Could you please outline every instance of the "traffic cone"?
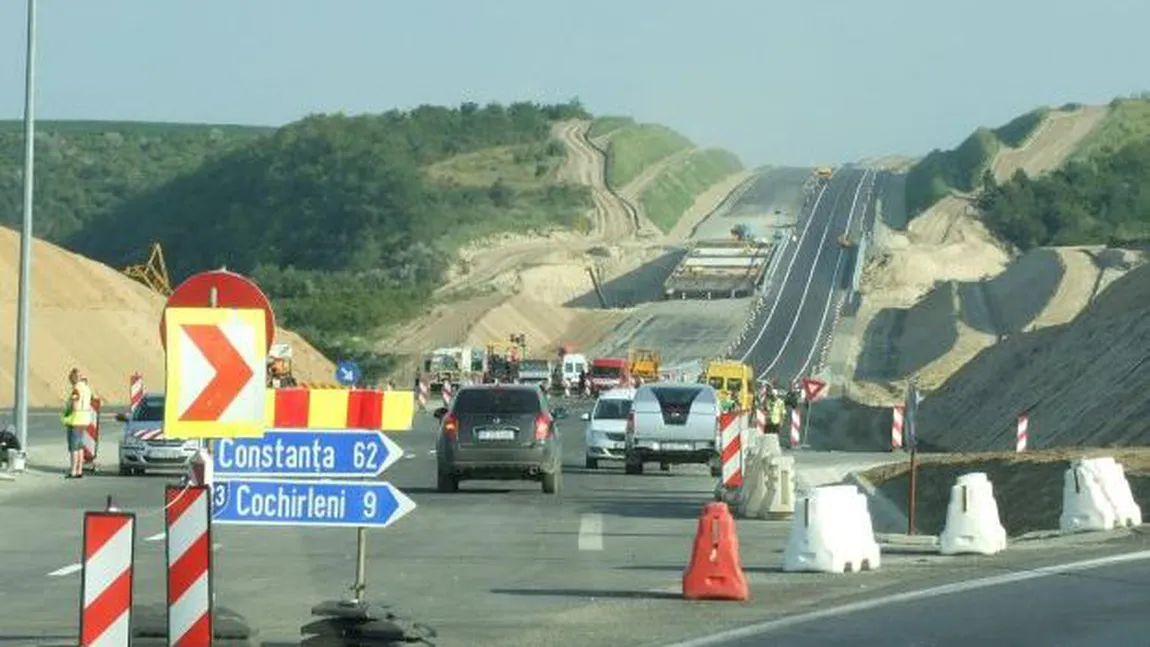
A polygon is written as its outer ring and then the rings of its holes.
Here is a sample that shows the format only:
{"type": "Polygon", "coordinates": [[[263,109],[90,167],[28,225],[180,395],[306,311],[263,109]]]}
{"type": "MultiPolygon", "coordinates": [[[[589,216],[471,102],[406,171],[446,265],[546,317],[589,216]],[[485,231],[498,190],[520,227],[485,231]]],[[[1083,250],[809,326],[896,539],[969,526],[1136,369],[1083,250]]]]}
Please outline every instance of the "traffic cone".
{"type": "Polygon", "coordinates": [[[738,544],[734,520],[726,504],[718,502],[705,504],[699,520],[690,561],[683,575],[682,586],[684,600],[720,600],[747,601],[750,597],[749,587],[740,564],[738,544]]]}

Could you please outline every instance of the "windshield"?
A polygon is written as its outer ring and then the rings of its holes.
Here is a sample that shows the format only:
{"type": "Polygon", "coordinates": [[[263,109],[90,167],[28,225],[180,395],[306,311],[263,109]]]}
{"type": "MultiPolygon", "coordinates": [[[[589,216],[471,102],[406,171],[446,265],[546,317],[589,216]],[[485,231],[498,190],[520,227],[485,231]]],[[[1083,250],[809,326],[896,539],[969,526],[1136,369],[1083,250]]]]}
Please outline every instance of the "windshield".
{"type": "Polygon", "coordinates": [[[741,378],[729,378],[726,383],[726,389],[731,392],[734,393],[740,392],[742,389],[743,382],[741,378]]]}
{"type": "Polygon", "coordinates": [[[622,367],[606,366],[593,366],[591,370],[591,375],[598,377],[619,377],[622,372],[622,367]]]}
{"type": "Polygon", "coordinates": [[[711,386],[717,390],[723,390],[723,377],[712,377],[708,379],[707,383],[711,386]]]}
{"type": "Polygon", "coordinates": [[[524,360],[520,362],[520,371],[548,371],[548,365],[546,361],[540,360],[524,360]]]}
{"type": "Polygon", "coordinates": [[[607,399],[603,400],[599,400],[596,406],[593,418],[611,420],[626,419],[630,413],[632,408],[632,401],[625,399],[607,399]]]}
{"type": "Polygon", "coordinates": [[[164,401],[161,399],[144,399],[133,413],[132,417],[132,421],[162,422],[164,415],[164,401]]]}

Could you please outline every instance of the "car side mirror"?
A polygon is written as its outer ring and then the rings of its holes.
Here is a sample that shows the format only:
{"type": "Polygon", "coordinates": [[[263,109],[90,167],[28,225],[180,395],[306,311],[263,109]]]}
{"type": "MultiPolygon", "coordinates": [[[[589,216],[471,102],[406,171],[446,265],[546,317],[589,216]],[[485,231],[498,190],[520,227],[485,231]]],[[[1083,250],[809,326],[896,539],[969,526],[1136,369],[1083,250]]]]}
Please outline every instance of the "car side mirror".
{"type": "Polygon", "coordinates": [[[442,420],[442,419],[446,414],[448,410],[446,407],[439,407],[433,412],[433,416],[438,420],[442,420]]]}
{"type": "Polygon", "coordinates": [[[567,416],[567,412],[566,408],[562,407],[558,407],[551,411],[552,417],[557,420],[565,419],[567,416]]]}
{"type": "Polygon", "coordinates": [[[121,412],[115,414],[115,419],[119,422],[128,422],[129,419],[126,413],[121,412]]]}
{"type": "Polygon", "coordinates": [[[591,415],[588,411],[587,413],[583,413],[579,418],[583,421],[590,421],[591,419],[591,415]]]}

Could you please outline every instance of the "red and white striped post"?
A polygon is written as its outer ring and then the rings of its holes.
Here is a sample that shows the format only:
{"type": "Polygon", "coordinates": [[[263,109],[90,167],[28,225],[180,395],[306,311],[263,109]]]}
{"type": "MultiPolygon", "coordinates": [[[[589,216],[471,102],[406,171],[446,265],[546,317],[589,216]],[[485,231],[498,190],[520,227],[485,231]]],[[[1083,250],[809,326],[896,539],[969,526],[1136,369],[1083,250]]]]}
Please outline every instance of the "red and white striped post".
{"type": "Polygon", "coordinates": [[[82,438],[83,462],[89,464],[94,462],[98,454],[99,434],[99,416],[102,402],[99,397],[93,396],[91,399],[92,419],[84,431],[82,438]]]}
{"type": "Polygon", "coordinates": [[[210,522],[211,506],[211,489],[205,486],[177,487],[168,485],[165,489],[166,517],[167,592],[168,647],[211,647],[213,635],[212,621],[211,540],[210,522]]]}
{"type": "Polygon", "coordinates": [[[142,374],[135,373],[130,376],[129,387],[129,403],[130,411],[134,412],[143,400],[144,394],[144,384],[142,374]]]}
{"type": "Polygon", "coordinates": [[[789,438],[791,448],[798,448],[801,444],[801,431],[802,423],[800,410],[796,407],[791,409],[791,421],[789,438]]]}
{"type": "Polygon", "coordinates": [[[429,399],[429,385],[425,380],[421,379],[418,382],[417,400],[420,410],[426,410],[429,399]]]}
{"type": "Polygon", "coordinates": [[[1028,432],[1029,422],[1027,414],[1024,414],[1019,416],[1017,420],[1016,439],[1016,452],[1022,453],[1027,449],[1028,443],[1028,432]]]}
{"type": "Polygon", "coordinates": [[[453,396],[453,389],[451,384],[448,380],[442,383],[441,393],[442,401],[444,407],[450,407],[453,396]]]}
{"type": "Polygon", "coordinates": [[[563,383],[563,387],[564,397],[571,398],[571,383],[569,379],[564,378],[563,383]]]}
{"type": "Polygon", "coordinates": [[[109,510],[101,512],[86,512],[83,521],[83,550],[80,627],[80,647],[126,647],[130,644],[135,532],[135,514],[109,510]]]}
{"type": "Polygon", "coordinates": [[[722,483],[724,489],[732,490],[741,487],[743,480],[742,471],[743,453],[742,430],[743,426],[740,421],[744,420],[742,412],[734,411],[720,414],[719,420],[720,452],[722,483]]]}
{"type": "Polygon", "coordinates": [[[905,405],[895,405],[892,409],[891,444],[892,451],[903,447],[903,430],[905,405]]]}

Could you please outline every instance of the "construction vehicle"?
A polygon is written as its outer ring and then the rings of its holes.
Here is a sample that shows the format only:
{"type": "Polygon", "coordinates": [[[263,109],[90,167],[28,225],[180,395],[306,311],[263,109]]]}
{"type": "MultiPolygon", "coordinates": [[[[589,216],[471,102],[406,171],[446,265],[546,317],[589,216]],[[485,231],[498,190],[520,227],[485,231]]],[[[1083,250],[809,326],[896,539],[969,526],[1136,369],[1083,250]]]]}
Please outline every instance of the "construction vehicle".
{"type": "Polygon", "coordinates": [[[754,394],[753,390],[754,386],[753,368],[747,364],[731,360],[716,359],[707,363],[701,380],[714,388],[722,397],[731,399],[739,409],[746,411],[752,409],[754,394]]]}
{"type": "Polygon", "coordinates": [[[520,361],[527,354],[526,336],[521,333],[509,335],[508,341],[493,341],[488,343],[486,347],[486,363],[483,378],[483,383],[516,383],[520,377],[518,373],[520,361]]]}
{"type": "Polygon", "coordinates": [[[272,344],[267,356],[267,363],[266,384],[268,388],[287,388],[299,386],[293,374],[292,354],[293,355],[291,346],[287,344],[272,344]]]}
{"type": "Polygon", "coordinates": [[[143,264],[127,266],[123,271],[126,276],[135,279],[161,295],[168,296],[172,293],[172,289],[161,245],[159,242],[154,242],[147,262],[143,264]]]}
{"type": "Polygon", "coordinates": [[[854,246],[854,243],[848,233],[844,232],[838,236],[837,240],[840,247],[845,248],[850,248],[854,246]]]}
{"type": "Polygon", "coordinates": [[[467,381],[472,381],[484,371],[484,357],[481,350],[470,347],[446,347],[432,350],[422,357],[419,373],[421,378],[429,387],[430,391],[436,393],[441,392],[444,384],[458,385],[467,381]]]}
{"type": "Polygon", "coordinates": [[[741,232],[747,239],[736,238],[698,241],[685,255],[664,283],[664,299],[693,299],[738,298],[752,296],[765,274],[772,246],[768,240],[750,238],[749,233],[741,232]]]}
{"type": "Polygon", "coordinates": [[[588,378],[592,394],[597,396],[600,392],[609,390],[614,388],[630,386],[631,377],[627,358],[615,357],[597,358],[592,361],[588,378]]]}
{"type": "Polygon", "coordinates": [[[827,182],[833,177],[833,169],[828,166],[817,167],[815,171],[815,177],[820,183],[827,182]]]}
{"type": "Polygon", "coordinates": [[[551,386],[553,366],[551,361],[547,359],[531,358],[520,360],[518,368],[518,382],[522,384],[526,384],[538,386],[545,392],[549,390],[551,386]]]}
{"type": "Polygon", "coordinates": [[[659,351],[647,349],[630,349],[628,356],[628,366],[630,377],[637,378],[647,381],[658,381],[660,376],[660,366],[661,360],[659,351]]]}

